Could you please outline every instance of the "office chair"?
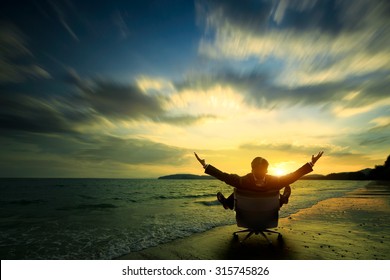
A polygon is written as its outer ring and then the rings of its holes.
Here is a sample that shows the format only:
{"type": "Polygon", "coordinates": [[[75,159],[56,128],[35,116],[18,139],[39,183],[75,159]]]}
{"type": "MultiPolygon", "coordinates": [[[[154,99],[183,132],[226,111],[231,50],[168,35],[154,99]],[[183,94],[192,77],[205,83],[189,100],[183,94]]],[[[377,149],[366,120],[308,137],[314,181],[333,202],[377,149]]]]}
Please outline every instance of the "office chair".
{"type": "Polygon", "coordinates": [[[278,191],[258,192],[234,189],[235,207],[237,226],[242,227],[247,229],[234,232],[233,235],[235,239],[238,239],[238,233],[248,233],[241,243],[248,239],[248,238],[254,234],[261,234],[267,241],[270,245],[272,243],[268,238],[265,233],[273,233],[278,234],[278,241],[282,240],[282,234],[276,231],[270,230],[270,228],[276,228],[278,225],[279,211],[280,207],[279,200],[280,195],[278,191]]]}

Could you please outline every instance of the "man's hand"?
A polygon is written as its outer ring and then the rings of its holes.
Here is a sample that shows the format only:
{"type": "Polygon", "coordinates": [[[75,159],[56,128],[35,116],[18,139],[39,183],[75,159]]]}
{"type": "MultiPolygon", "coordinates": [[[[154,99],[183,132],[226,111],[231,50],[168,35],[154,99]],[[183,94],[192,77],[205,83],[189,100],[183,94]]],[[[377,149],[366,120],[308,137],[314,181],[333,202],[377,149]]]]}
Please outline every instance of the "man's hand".
{"type": "Polygon", "coordinates": [[[199,157],[195,151],[194,154],[196,158],[204,168],[206,164],[205,159],[203,159],[199,158],[199,157]]]}
{"type": "Polygon", "coordinates": [[[323,154],[323,151],[322,151],[318,153],[317,156],[312,155],[312,159],[311,162],[313,166],[317,161],[323,154]]]}

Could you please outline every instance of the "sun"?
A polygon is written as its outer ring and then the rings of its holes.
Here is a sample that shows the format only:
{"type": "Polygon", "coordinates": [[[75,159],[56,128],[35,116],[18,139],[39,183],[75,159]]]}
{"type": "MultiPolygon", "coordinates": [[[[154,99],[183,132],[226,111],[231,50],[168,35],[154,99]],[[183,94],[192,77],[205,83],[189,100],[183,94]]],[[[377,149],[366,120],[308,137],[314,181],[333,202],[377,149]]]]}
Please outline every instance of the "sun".
{"type": "Polygon", "coordinates": [[[279,167],[270,168],[270,172],[268,172],[272,175],[278,176],[282,176],[288,173],[286,171],[285,169],[278,166],[279,167]]]}
{"type": "Polygon", "coordinates": [[[286,174],[286,171],[285,170],[280,168],[276,168],[275,171],[275,175],[277,176],[281,176],[286,174]]]}

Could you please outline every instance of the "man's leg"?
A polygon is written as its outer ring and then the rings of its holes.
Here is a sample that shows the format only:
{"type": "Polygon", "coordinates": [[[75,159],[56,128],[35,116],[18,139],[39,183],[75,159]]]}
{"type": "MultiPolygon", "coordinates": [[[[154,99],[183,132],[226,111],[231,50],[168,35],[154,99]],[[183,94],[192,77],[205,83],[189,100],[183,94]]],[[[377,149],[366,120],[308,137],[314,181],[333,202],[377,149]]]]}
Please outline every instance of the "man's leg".
{"type": "Polygon", "coordinates": [[[280,200],[279,198],[280,206],[281,208],[283,204],[288,204],[288,201],[291,194],[291,188],[290,186],[286,186],[284,189],[284,191],[282,195],[280,195],[280,200]]]}
{"type": "Polygon", "coordinates": [[[234,193],[233,193],[227,198],[225,198],[223,194],[220,192],[217,193],[217,198],[220,203],[222,204],[225,209],[229,209],[233,210],[234,206],[234,193]]]}

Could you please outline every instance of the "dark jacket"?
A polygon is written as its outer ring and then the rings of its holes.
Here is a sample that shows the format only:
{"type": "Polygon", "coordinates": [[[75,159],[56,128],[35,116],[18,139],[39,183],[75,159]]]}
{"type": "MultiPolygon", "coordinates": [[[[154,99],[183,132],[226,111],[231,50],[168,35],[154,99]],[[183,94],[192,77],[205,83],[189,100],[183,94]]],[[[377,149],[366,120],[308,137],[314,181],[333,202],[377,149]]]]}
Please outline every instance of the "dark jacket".
{"type": "Polygon", "coordinates": [[[238,189],[242,189],[256,191],[264,191],[279,190],[293,183],[306,174],[311,172],[313,170],[310,164],[307,163],[294,172],[280,177],[269,175],[265,175],[265,182],[261,186],[257,186],[253,174],[249,172],[246,176],[241,176],[234,174],[229,174],[221,171],[211,165],[206,166],[205,173],[210,175],[238,189]]]}

